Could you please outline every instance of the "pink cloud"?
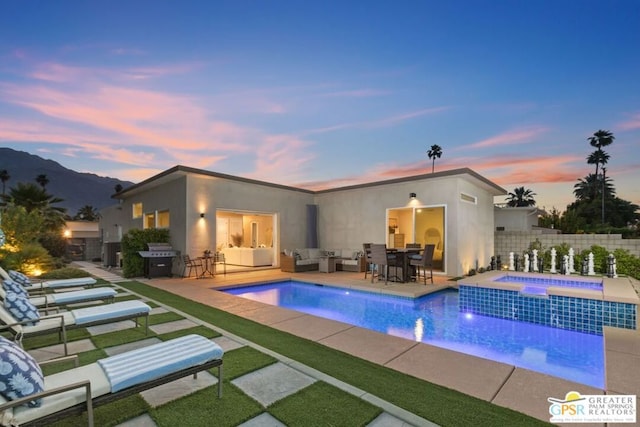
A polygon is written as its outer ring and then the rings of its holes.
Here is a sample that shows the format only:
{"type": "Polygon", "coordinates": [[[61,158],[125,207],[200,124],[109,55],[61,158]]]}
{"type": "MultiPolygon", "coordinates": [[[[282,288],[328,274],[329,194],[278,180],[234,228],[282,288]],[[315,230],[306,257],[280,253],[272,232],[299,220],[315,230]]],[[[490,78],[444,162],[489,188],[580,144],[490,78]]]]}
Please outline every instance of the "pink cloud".
{"type": "Polygon", "coordinates": [[[258,144],[256,148],[256,156],[255,171],[248,175],[255,179],[259,179],[271,182],[278,182],[289,185],[299,174],[305,165],[312,160],[314,156],[308,150],[309,143],[294,136],[288,135],[269,135],[264,137],[262,143],[258,144]]]}
{"type": "Polygon", "coordinates": [[[618,124],[617,127],[624,131],[631,130],[640,129],[640,113],[635,113],[627,120],[618,124]]]}
{"type": "MultiPolygon", "coordinates": [[[[583,161],[582,157],[568,156],[510,157],[490,158],[486,159],[468,158],[436,161],[436,172],[469,167],[473,170],[487,177],[499,185],[506,186],[514,184],[553,183],[558,184],[573,183],[588,172],[584,166],[576,167],[575,164],[583,161]],[[542,169],[545,173],[539,173],[542,169]]],[[[317,190],[397,178],[431,173],[431,164],[425,161],[406,164],[390,165],[380,165],[373,168],[361,175],[341,178],[331,180],[300,183],[303,188],[317,190]]]]}
{"type": "Polygon", "coordinates": [[[437,107],[409,112],[375,121],[365,123],[367,127],[382,127],[393,126],[399,123],[419,117],[430,115],[442,112],[450,109],[450,107],[444,106],[440,107],[437,107]]]}
{"type": "Polygon", "coordinates": [[[437,107],[410,112],[377,120],[364,122],[358,122],[344,123],[330,126],[302,131],[301,134],[306,135],[326,133],[351,128],[359,128],[363,129],[393,126],[402,122],[419,117],[438,113],[450,109],[450,107],[442,106],[444,107],[437,107]]]}
{"type": "Polygon", "coordinates": [[[201,65],[196,63],[186,63],[167,66],[143,67],[134,67],[122,69],[108,68],[70,66],[53,62],[47,62],[36,65],[34,70],[28,75],[37,80],[60,83],[72,83],[75,85],[87,85],[99,81],[126,81],[146,79],[163,76],[177,74],[184,74],[201,67],[201,65]]]}
{"type": "Polygon", "coordinates": [[[474,143],[460,148],[480,148],[505,145],[520,144],[529,142],[533,138],[549,130],[548,128],[544,127],[533,127],[535,128],[520,129],[509,131],[474,143]]]}

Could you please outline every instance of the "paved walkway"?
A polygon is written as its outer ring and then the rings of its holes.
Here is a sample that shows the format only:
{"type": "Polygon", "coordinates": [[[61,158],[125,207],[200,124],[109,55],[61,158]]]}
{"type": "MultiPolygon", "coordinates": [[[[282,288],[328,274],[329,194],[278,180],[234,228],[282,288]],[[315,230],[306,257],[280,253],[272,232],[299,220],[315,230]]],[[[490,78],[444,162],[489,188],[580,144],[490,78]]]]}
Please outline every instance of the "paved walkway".
{"type": "MultiPolygon", "coordinates": [[[[222,333],[222,337],[218,337],[213,340],[226,352],[247,345],[270,355],[279,361],[274,364],[235,379],[232,383],[266,408],[272,403],[295,393],[317,381],[323,381],[381,408],[384,412],[367,426],[372,427],[387,427],[438,426],[431,422],[336,379],[241,338],[175,309],[153,301],[161,307],[153,309],[152,315],[172,310],[186,319],[150,326],[151,330],[158,334],[189,328],[198,325],[203,325],[222,333]]],[[[150,406],[155,407],[217,383],[217,378],[209,373],[199,374],[196,382],[190,377],[157,387],[140,394],[150,406]]],[[[90,274],[115,284],[126,280],[116,273],[99,267],[90,262],[75,262],[75,264],[90,274]]],[[[285,426],[266,412],[241,425],[244,427],[285,426]]],[[[92,336],[134,326],[133,320],[88,328],[89,332],[92,336]]],[[[149,339],[106,349],[107,354],[112,355],[159,342],[156,338],[149,339]]],[[[38,361],[62,356],[63,352],[62,345],[37,350],[32,352],[38,361]]],[[[121,427],[153,427],[156,423],[146,414],[118,425],[121,427]]],[[[70,344],[69,352],[89,351],[94,348],[90,340],[82,340],[70,344]]],[[[148,279],[135,279],[149,283],[148,279]]]]}

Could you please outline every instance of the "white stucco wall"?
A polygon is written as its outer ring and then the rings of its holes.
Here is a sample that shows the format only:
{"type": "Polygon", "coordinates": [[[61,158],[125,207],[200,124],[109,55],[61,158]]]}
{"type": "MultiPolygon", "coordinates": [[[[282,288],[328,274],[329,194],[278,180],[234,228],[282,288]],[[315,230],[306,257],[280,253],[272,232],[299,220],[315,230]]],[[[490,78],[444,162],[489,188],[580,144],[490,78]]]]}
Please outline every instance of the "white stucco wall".
{"type": "Polygon", "coordinates": [[[102,210],[104,227],[109,228],[113,222],[122,223],[123,234],[132,228],[142,228],[143,219],[132,219],[132,204],[142,202],[144,212],[169,210],[172,245],[183,254],[199,255],[206,249],[214,251],[216,247],[216,214],[217,210],[270,213],[275,215],[277,219],[273,232],[278,238],[274,240],[274,265],[279,265],[278,255],[282,249],[306,247],[307,217],[307,204],[318,205],[318,247],[335,249],[340,248],[361,249],[364,242],[386,243],[388,235],[386,221],[388,209],[437,206],[445,208],[445,272],[449,275],[463,275],[470,269],[488,264],[494,246],[493,197],[502,194],[501,189],[471,172],[454,172],[434,174],[318,192],[313,192],[185,168],[186,170],[168,171],[123,193],[121,203],[116,207],[102,210]],[[460,193],[476,197],[477,204],[461,201],[460,193]],[[416,199],[410,201],[410,193],[416,193],[416,199]]]}

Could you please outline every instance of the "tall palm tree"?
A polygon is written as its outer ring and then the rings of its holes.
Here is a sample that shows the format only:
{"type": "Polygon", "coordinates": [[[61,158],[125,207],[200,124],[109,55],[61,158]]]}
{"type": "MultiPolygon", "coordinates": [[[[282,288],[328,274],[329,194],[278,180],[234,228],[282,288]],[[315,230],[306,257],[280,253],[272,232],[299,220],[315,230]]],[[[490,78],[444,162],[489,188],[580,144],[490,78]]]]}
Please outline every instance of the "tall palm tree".
{"type": "Polygon", "coordinates": [[[589,137],[588,140],[593,147],[600,149],[609,145],[612,144],[615,139],[614,135],[609,131],[603,130],[599,130],[592,135],[594,136],[589,137]]]}
{"type": "Polygon", "coordinates": [[[431,158],[432,160],[432,173],[434,173],[435,164],[435,160],[436,158],[440,158],[443,153],[442,149],[439,145],[435,144],[431,146],[427,153],[430,160],[431,158]]]}
{"type": "Polygon", "coordinates": [[[520,207],[535,206],[536,202],[533,196],[537,195],[531,189],[525,189],[523,185],[522,187],[515,188],[513,192],[508,193],[507,205],[511,207],[520,207]]]}
{"type": "Polygon", "coordinates": [[[599,166],[602,165],[603,167],[607,164],[610,157],[606,152],[599,148],[590,154],[587,158],[587,164],[595,164],[596,168],[595,175],[598,176],[599,166]]]}
{"type": "Polygon", "coordinates": [[[6,182],[11,178],[7,170],[5,169],[1,170],[0,171],[0,179],[2,183],[2,194],[4,197],[5,193],[6,187],[6,182]]]}
{"type": "Polygon", "coordinates": [[[36,182],[41,185],[41,186],[43,190],[45,189],[47,184],[50,182],[46,175],[45,174],[41,174],[36,177],[36,182]]]}

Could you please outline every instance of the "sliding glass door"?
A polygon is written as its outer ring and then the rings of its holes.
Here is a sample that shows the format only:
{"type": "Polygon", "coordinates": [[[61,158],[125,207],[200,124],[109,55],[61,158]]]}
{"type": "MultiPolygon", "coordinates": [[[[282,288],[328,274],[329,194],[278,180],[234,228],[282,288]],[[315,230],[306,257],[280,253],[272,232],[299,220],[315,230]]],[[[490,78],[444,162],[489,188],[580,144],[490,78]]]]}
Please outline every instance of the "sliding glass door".
{"type": "Polygon", "coordinates": [[[434,259],[434,269],[444,271],[446,235],[445,212],[446,206],[424,206],[422,207],[410,207],[396,208],[387,210],[387,225],[388,233],[387,246],[391,248],[404,248],[407,243],[417,243],[423,246],[426,244],[435,244],[434,259]]]}

